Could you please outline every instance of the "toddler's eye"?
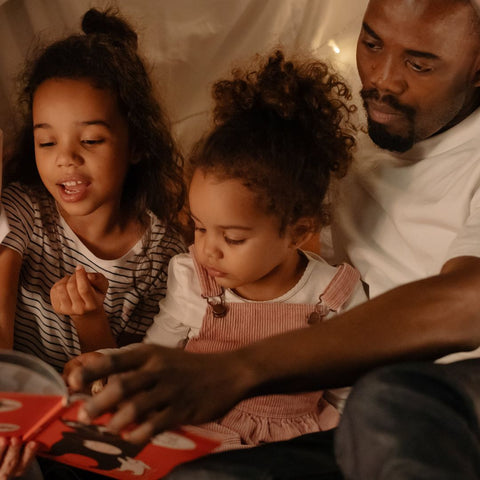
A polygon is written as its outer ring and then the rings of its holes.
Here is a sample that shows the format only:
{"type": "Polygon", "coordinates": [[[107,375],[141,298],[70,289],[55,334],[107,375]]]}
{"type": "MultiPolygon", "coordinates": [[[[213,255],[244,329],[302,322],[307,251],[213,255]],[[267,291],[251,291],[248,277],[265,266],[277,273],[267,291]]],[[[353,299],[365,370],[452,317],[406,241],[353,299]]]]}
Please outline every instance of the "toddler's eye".
{"type": "Polygon", "coordinates": [[[49,147],[54,145],[54,142],[39,142],[38,145],[40,148],[49,147]]]}
{"type": "Polygon", "coordinates": [[[233,239],[226,237],[224,237],[226,243],[230,245],[239,245],[243,243],[244,243],[245,239],[233,239]]]}
{"type": "Polygon", "coordinates": [[[95,140],[91,139],[85,139],[81,141],[83,144],[90,145],[100,144],[104,142],[103,141],[102,139],[95,140]]]}

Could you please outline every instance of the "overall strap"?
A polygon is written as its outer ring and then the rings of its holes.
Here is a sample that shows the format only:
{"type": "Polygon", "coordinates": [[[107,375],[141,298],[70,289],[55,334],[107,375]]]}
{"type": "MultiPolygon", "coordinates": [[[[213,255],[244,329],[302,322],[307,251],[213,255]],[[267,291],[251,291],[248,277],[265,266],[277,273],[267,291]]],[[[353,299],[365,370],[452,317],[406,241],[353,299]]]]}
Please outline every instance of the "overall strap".
{"type": "Polygon", "coordinates": [[[350,297],[354,289],[360,278],[359,272],[351,266],[343,262],[338,268],[332,279],[323,292],[319,297],[319,301],[315,306],[315,310],[308,317],[307,323],[314,324],[325,319],[330,312],[337,312],[350,297]]]}
{"type": "Polygon", "coordinates": [[[360,279],[360,275],[358,271],[350,265],[346,263],[342,263],[338,268],[334,276],[324,291],[319,297],[323,304],[328,307],[329,310],[334,312],[338,311],[351,295],[353,290],[360,279]]]}

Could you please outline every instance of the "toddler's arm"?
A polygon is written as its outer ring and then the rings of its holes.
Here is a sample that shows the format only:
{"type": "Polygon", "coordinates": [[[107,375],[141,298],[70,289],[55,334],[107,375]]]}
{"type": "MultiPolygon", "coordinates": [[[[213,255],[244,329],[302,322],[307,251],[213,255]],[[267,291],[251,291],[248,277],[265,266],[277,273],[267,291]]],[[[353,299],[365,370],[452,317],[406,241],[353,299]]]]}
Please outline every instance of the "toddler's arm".
{"type": "Polygon", "coordinates": [[[17,252],[7,247],[0,245],[0,348],[9,349],[13,348],[13,337],[18,285],[22,260],[22,256],[17,252]]]}
{"type": "Polygon", "coordinates": [[[116,343],[110,328],[108,318],[104,310],[103,305],[108,286],[108,280],[102,275],[98,273],[87,273],[82,266],[77,266],[73,275],[65,277],[55,283],[50,292],[52,306],[56,313],[70,316],[77,330],[82,352],[86,352],[102,348],[115,347],[116,343]]]}
{"type": "Polygon", "coordinates": [[[189,254],[179,254],[172,258],[169,262],[166,294],[159,304],[159,311],[155,316],[152,324],[147,331],[143,341],[145,343],[155,344],[170,347],[184,347],[185,343],[190,335],[197,335],[202,323],[206,308],[206,303],[202,296],[192,259],[189,254]]]}

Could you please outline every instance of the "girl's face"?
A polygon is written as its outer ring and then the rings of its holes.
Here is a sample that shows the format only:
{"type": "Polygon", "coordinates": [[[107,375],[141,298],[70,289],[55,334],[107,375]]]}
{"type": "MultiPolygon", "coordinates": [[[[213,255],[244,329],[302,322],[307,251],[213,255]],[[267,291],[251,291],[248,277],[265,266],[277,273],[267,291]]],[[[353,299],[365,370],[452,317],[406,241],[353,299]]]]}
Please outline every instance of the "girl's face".
{"type": "Polygon", "coordinates": [[[288,228],[284,235],[280,235],[280,224],[277,217],[265,214],[259,206],[255,195],[237,179],[223,180],[197,169],[194,174],[189,188],[189,199],[191,215],[195,225],[195,247],[199,261],[222,287],[233,289],[244,298],[255,300],[271,300],[283,294],[294,286],[302,272],[298,272],[300,258],[288,228]]]}
{"type": "Polygon", "coordinates": [[[49,79],[42,83],[35,92],[32,107],[36,163],[41,178],[45,186],[55,199],[62,214],[67,221],[72,217],[102,214],[108,220],[114,219],[118,214],[124,180],[129,166],[129,147],[127,123],[119,110],[115,99],[109,91],[95,88],[87,80],[59,79],[49,79]]]}

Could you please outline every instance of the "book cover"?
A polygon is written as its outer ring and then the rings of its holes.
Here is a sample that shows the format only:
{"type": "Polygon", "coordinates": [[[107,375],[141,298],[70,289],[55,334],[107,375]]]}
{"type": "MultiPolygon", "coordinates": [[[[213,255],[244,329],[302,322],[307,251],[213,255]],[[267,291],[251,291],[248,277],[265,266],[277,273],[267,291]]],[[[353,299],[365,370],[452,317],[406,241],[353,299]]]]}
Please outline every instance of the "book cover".
{"type": "Polygon", "coordinates": [[[220,444],[214,437],[208,437],[199,429],[192,427],[164,432],[155,436],[145,445],[138,445],[125,441],[121,436],[108,432],[105,426],[111,414],[104,415],[88,426],[77,421],[77,411],[85,396],[69,396],[66,386],[61,377],[54,369],[36,357],[17,352],[0,350],[0,367],[2,374],[0,381],[0,435],[21,437],[23,441],[34,440],[41,444],[39,455],[47,457],[56,461],[119,479],[129,479],[156,480],[165,475],[176,465],[193,459],[210,452],[220,444]]]}

